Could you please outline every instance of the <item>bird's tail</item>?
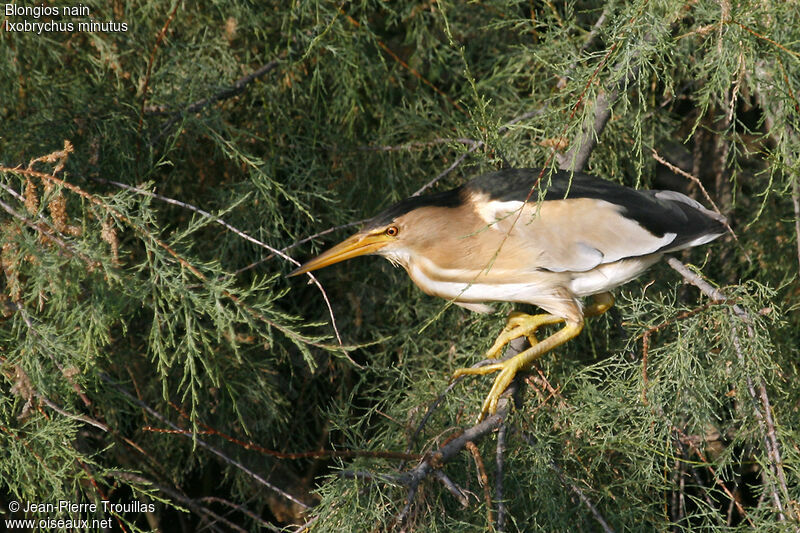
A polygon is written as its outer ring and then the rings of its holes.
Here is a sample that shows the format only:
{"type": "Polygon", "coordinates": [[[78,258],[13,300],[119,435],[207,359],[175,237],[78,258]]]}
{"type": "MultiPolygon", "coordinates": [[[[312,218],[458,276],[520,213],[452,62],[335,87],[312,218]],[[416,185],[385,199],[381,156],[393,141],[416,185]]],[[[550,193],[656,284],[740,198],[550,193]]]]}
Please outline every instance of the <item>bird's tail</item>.
{"type": "Polygon", "coordinates": [[[685,223],[681,224],[682,230],[664,252],[681,250],[704,244],[714,240],[726,232],[728,227],[726,217],[714,211],[708,209],[698,202],[683,194],[673,191],[651,191],[656,199],[663,203],[669,203],[675,211],[678,218],[685,219],[685,223]]]}

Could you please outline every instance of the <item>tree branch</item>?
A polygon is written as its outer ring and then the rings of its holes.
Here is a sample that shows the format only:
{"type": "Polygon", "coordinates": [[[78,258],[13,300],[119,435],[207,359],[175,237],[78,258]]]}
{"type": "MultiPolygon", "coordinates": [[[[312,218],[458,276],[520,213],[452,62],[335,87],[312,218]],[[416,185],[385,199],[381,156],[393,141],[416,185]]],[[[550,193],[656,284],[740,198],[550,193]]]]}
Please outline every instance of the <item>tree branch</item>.
{"type": "Polygon", "coordinates": [[[281,59],[274,59],[253,72],[236,80],[233,85],[228,87],[213,95],[196,101],[190,104],[183,109],[176,112],[164,123],[159,132],[150,142],[151,146],[155,145],[161,138],[168,134],[173,125],[184,116],[188,114],[195,113],[212,104],[225,99],[231,98],[242,93],[249,84],[265,75],[274,69],[280,63],[281,59]]]}
{"type": "MultiPolygon", "coordinates": [[[[780,486],[783,497],[789,499],[789,495],[782,460],[769,398],[766,389],[766,384],[762,377],[758,384],[758,393],[751,377],[747,374],[746,379],[747,389],[753,404],[754,413],[763,433],[765,451],[771,463],[771,469],[780,486]]],[[[727,300],[725,294],[712,286],[674,257],[668,257],[665,261],[688,282],[695,286],[708,297],[714,300],[727,300]]],[[[733,315],[744,323],[748,336],[752,338],[755,336],[752,319],[747,312],[735,303],[730,309],[733,315]]],[[[745,366],[745,356],[737,330],[736,324],[731,324],[731,331],[732,340],[739,364],[745,366]]],[[[770,494],[781,521],[786,519],[781,498],[773,482],[769,482],[770,494]]]]}
{"type": "Polygon", "coordinates": [[[507,426],[504,422],[499,428],[497,437],[495,462],[496,466],[495,479],[495,500],[497,503],[497,516],[495,528],[498,533],[502,533],[505,529],[506,511],[506,507],[503,498],[503,489],[504,457],[506,446],[506,440],[507,426]]]}
{"type": "Polygon", "coordinates": [[[427,454],[423,460],[411,470],[395,477],[396,481],[407,487],[408,491],[406,504],[396,518],[396,523],[403,523],[411,509],[420,483],[428,476],[458,455],[461,451],[467,448],[467,444],[481,439],[501,425],[510,411],[511,403],[511,397],[517,392],[519,380],[515,379],[498,403],[498,408],[496,413],[487,417],[482,421],[467,429],[460,435],[452,439],[435,451],[427,454]]]}

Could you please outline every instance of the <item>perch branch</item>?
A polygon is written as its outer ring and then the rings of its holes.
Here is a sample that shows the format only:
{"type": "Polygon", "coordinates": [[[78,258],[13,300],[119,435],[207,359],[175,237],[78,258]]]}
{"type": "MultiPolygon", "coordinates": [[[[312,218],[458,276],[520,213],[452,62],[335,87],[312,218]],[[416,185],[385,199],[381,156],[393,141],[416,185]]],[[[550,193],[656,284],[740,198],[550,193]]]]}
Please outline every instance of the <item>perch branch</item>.
{"type": "Polygon", "coordinates": [[[463,450],[467,448],[469,443],[479,440],[499,427],[507,417],[511,406],[511,399],[507,396],[513,396],[518,388],[518,380],[514,380],[499,403],[497,412],[487,417],[482,421],[467,429],[462,433],[449,441],[436,450],[426,455],[424,459],[416,466],[410,470],[395,477],[396,481],[407,487],[407,503],[395,519],[398,524],[403,524],[411,509],[419,486],[423,480],[455,457],[463,450]]]}
{"type": "Polygon", "coordinates": [[[497,532],[501,533],[505,530],[506,508],[503,498],[503,478],[504,456],[506,445],[506,439],[507,427],[504,422],[500,427],[498,431],[496,446],[496,455],[495,462],[496,466],[495,481],[495,499],[497,503],[497,516],[495,528],[497,532]]]}

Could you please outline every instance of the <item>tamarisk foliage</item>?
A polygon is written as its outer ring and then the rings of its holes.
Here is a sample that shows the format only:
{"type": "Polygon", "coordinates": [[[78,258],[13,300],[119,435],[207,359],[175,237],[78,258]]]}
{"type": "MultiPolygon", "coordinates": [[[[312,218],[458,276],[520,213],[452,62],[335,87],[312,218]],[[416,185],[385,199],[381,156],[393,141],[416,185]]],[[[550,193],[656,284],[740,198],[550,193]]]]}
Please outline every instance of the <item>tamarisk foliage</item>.
{"type": "MultiPolygon", "coordinates": [[[[123,531],[267,530],[366,531],[797,531],[800,526],[800,350],[800,15],[794,2],[708,0],[413,2],[106,2],[84,1],[94,20],[125,24],[125,31],[0,31],[0,506],[2,519],[106,519],[123,531]],[[354,223],[411,194],[448,189],[475,175],[509,166],[580,169],[629,186],[680,190],[729,218],[729,236],[652,268],[641,279],[618,289],[615,310],[589,321],[582,337],[544,357],[530,373],[516,380],[495,417],[473,424],[491,380],[476,378],[447,385],[452,370],[479,362],[512,306],[481,316],[424,295],[384,260],[360,259],[301,280],[284,276],[303,260],[345,234],[354,223]],[[99,510],[25,511],[25,502],[57,503],[99,504],[99,510]]],[[[40,23],[64,21],[64,14],[37,18],[40,23]]],[[[10,15],[14,27],[30,15],[10,15]]]]}

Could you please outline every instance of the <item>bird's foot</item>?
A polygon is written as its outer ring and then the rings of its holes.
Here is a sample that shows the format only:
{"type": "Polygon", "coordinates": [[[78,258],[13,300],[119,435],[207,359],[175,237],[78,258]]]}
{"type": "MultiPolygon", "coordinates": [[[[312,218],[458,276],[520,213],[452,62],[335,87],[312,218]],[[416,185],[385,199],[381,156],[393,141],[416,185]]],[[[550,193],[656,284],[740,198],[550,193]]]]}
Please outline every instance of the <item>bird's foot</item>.
{"type": "MultiPolygon", "coordinates": [[[[557,332],[509,359],[480,367],[464,368],[456,370],[451,378],[451,382],[468,375],[484,375],[495,372],[499,372],[490,391],[483,404],[478,420],[482,420],[486,416],[496,413],[499,398],[520,371],[527,370],[534,361],[550,350],[566,342],[579,334],[583,327],[583,322],[568,322],[566,326],[557,332]]],[[[536,326],[563,321],[562,317],[555,321],[538,321],[536,326]]],[[[545,317],[558,318],[551,315],[544,315],[532,316],[528,315],[529,318],[545,317]]],[[[516,335],[512,339],[526,334],[524,331],[516,335]]],[[[518,326],[522,328],[527,326],[518,326]]]]}
{"type": "Polygon", "coordinates": [[[525,336],[533,347],[538,341],[535,335],[536,330],[543,325],[554,324],[565,321],[563,318],[548,314],[532,315],[514,311],[509,316],[506,325],[501,332],[490,349],[486,352],[486,358],[493,359],[497,358],[502,351],[503,347],[513,340],[520,337],[525,336]]]}
{"type": "Polygon", "coordinates": [[[455,371],[451,379],[451,382],[468,375],[484,375],[495,372],[499,372],[490,391],[485,400],[478,418],[478,422],[486,416],[496,413],[497,405],[501,395],[511,383],[516,375],[524,366],[518,358],[526,352],[524,352],[503,362],[495,363],[480,367],[466,368],[462,368],[455,371]]]}

